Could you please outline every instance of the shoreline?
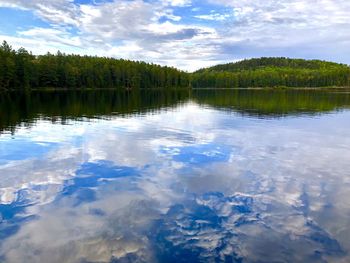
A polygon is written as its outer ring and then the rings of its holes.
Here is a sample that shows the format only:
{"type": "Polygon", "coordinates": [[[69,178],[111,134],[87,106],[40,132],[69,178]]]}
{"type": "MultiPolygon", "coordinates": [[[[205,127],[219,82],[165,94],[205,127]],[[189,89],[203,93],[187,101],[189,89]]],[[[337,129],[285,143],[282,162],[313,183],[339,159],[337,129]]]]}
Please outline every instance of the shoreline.
{"type": "Polygon", "coordinates": [[[163,92],[179,90],[184,91],[208,90],[212,91],[219,90],[264,90],[268,91],[285,90],[340,90],[350,90],[350,86],[333,86],[329,87],[245,87],[223,88],[190,88],[186,87],[168,88],[160,88],[162,87],[156,88],[133,89],[117,88],[50,88],[46,87],[40,88],[32,88],[17,90],[19,89],[0,89],[0,93],[15,92],[46,92],[69,91],[117,91],[124,92],[147,91],[161,91],[163,92]]]}

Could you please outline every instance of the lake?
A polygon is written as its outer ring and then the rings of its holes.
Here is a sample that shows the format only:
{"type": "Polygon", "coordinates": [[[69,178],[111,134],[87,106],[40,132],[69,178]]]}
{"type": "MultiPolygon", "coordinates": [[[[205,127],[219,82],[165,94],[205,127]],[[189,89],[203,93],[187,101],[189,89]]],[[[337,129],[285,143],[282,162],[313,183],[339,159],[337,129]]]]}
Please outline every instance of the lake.
{"type": "Polygon", "coordinates": [[[0,96],[0,262],[236,262],[350,262],[350,93],[343,90],[211,90],[181,91],[118,92],[112,91],[4,93],[0,96]]]}

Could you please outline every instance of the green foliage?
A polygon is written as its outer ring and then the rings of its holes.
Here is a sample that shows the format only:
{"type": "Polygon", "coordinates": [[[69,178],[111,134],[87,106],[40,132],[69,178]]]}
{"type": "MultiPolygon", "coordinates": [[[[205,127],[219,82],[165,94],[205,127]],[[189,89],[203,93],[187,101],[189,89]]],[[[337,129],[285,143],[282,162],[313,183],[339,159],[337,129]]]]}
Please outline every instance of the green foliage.
{"type": "Polygon", "coordinates": [[[189,87],[189,74],[170,67],[162,67],[158,65],[113,58],[72,55],[67,55],[60,52],[54,55],[49,53],[41,56],[34,56],[22,48],[17,51],[13,50],[5,41],[0,48],[0,89],[10,89],[43,88],[43,87],[76,89],[89,88],[97,89],[104,88],[137,89],[160,88],[189,87]]]}
{"type": "Polygon", "coordinates": [[[222,71],[237,72],[245,70],[257,70],[262,69],[268,67],[289,68],[296,69],[306,69],[315,70],[330,69],[332,68],[337,69],[347,67],[347,65],[324,61],[318,60],[314,60],[294,59],[282,57],[264,57],[258,58],[248,59],[233,63],[229,63],[220,65],[217,65],[207,69],[202,69],[196,72],[211,71],[222,71]]]}
{"type": "Polygon", "coordinates": [[[72,55],[67,55],[60,52],[54,55],[49,53],[39,56],[35,56],[22,48],[16,51],[5,41],[0,47],[0,89],[54,88],[59,89],[65,88],[70,89],[93,89],[114,88],[132,90],[137,89],[188,87],[199,88],[231,88],[262,87],[314,87],[337,86],[350,86],[350,69],[347,65],[317,60],[311,60],[280,58],[265,58],[245,60],[239,62],[220,65],[198,71],[191,74],[169,67],[162,67],[158,65],[113,58],[72,55]]]}
{"type": "Polygon", "coordinates": [[[240,62],[214,66],[214,67],[199,70],[193,74],[191,83],[193,88],[210,88],[265,87],[318,87],[341,86],[350,86],[350,69],[347,65],[317,60],[289,59],[287,58],[260,58],[240,61],[240,62]]]}

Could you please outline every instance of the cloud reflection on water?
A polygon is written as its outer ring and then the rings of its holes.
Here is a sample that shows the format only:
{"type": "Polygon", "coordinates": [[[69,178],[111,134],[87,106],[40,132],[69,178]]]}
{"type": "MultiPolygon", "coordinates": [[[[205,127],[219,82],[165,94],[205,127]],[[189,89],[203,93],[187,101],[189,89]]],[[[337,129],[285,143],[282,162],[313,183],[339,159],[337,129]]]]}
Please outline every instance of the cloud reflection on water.
{"type": "Polygon", "coordinates": [[[1,180],[0,230],[3,234],[0,253],[6,262],[84,262],[197,262],[220,261],[232,262],[285,261],[346,261],[350,243],[347,239],[349,233],[350,203],[346,200],[350,193],[350,179],[348,159],[350,155],[349,112],[313,117],[296,117],[279,120],[247,118],[228,112],[223,112],[189,103],[171,111],[165,111],[152,115],[85,122],[74,122],[71,126],[38,124],[29,130],[19,130],[13,140],[3,137],[10,147],[20,139],[27,154],[16,160],[9,158],[0,167],[1,180]],[[39,141],[46,142],[57,144],[39,155],[34,146],[39,141]]]}

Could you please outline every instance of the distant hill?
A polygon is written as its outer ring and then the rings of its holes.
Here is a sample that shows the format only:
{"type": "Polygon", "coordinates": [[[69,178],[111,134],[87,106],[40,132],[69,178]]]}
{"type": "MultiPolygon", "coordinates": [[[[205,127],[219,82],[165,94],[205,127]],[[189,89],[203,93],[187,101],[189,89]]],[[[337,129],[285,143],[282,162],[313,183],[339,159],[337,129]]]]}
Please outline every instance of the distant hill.
{"type": "Polygon", "coordinates": [[[332,62],[317,60],[294,59],[282,57],[264,57],[258,58],[248,59],[232,63],[222,64],[207,68],[198,70],[196,73],[207,71],[212,72],[220,72],[224,71],[231,72],[237,72],[245,70],[257,70],[261,69],[274,67],[279,68],[302,69],[315,70],[336,69],[340,69],[349,68],[349,66],[344,64],[340,64],[332,62]]]}
{"type": "Polygon", "coordinates": [[[50,54],[36,56],[22,48],[15,50],[5,41],[0,46],[0,90],[59,89],[105,89],[136,90],[157,88],[161,89],[184,88],[238,88],[261,87],[350,87],[350,67],[347,65],[317,60],[292,59],[283,57],[271,58],[265,57],[245,60],[233,63],[219,65],[199,70],[193,73],[188,73],[174,68],[137,61],[133,61],[103,57],[98,57],[62,54],[64,53],[50,54]]]}
{"type": "Polygon", "coordinates": [[[264,57],[245,60],[233,63],[219,65],[199,70],[192,74],[191,79],[191,84],[193,88],[229,88],[266,87],[345,87],[350,87],[350,68],[348,65],[318,60],[293,59],[281,57],[273,58],[264,57]]]}

